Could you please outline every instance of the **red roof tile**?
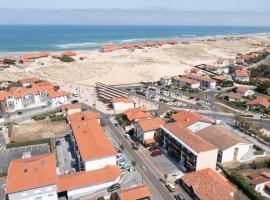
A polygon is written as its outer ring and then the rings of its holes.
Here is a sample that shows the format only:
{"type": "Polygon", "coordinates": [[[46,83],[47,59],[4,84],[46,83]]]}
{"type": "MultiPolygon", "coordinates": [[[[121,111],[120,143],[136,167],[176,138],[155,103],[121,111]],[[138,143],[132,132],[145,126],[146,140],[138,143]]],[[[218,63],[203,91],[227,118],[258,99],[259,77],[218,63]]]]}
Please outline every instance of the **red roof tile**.
{"type": "Polygon", "coordinates": [[[161,125],[165,124],[165,121],[163,119],[159,118],[151,118],[149,119],[143,119],[138,121],[138,123],[144,132],[145,131],[150,131],[159,129],[161,125]]]}
{"type": "Polygon", "coordinates": [[[178,122],[181,126],[187,127],[195,123],[200,121],[202,122],[211,123],[211,121],[207,118],[195,112],[181,111],[171,116],[171,118],[178,122]]]}
{"type": "Polygon", "coordinates": [[[120,200],[138,200],[143,199],[149,197],[151,197],[151,195],[150,191],[146,185],[139,185],[141,186],[136,186],[128,189],[122,190],[118,192],[118,197],[119,195],[120,200]]]}

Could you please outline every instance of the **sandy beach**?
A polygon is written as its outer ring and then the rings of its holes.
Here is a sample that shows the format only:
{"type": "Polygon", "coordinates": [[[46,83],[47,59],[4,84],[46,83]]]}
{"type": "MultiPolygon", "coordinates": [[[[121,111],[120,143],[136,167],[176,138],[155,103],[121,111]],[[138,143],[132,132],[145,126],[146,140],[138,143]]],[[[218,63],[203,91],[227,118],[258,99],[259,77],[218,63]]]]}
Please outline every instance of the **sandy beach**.
{"type": "Polygon", "coordinates": [[[261,49],[270,44],[270,35],[261,35],[215,37],[209,38],[195,38],[188,44],[180,44],[173,46],[167,45],[157,48],[136,49],[133,53],[127,50],[118,50],[113,52],[103,53],[97,50],[86,52],[78,51],[75,57],[76,61],[71,63],[64,63],[56,59],[50,57],[39,59],[33,62],[24,65],[20,65],[6,69],[0,73],[0,80],[16,80],[23,77],[36,76],[56,83],[68,90],[77,89],[77,86],[81,87],[85,86],[85,90],[80,88],[80,90],[90,92],[92,90],[90,86],[94,86],[96,82],[102,82],[108,84],[121,84],[138,83],[142,81],[156,81],[165,76],[173,76],[182,74],[189,70],[192,66],[200,64],[213,64],[219,58],[234,58],[238,54],[244,54],[261,49]],[[84,57],[84,60],[80,60],[79,57],[84,57]]]}

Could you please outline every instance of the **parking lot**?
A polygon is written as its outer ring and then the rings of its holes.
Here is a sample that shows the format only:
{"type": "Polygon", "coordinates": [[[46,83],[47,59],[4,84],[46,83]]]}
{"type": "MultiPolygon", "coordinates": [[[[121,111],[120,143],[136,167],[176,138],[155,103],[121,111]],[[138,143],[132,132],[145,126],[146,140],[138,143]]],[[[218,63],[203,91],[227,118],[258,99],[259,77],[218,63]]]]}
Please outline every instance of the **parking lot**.
{"type": "Polygon", "coordinates": [[[73,152],[71,146],[70,136],[69,134],[64,137],[58,138],[56,140],[56,151],[58,163],[59,169],[61,173],[65,173],[77,171],[79,170],[75,168],[75,152],[73,152]]]}
{"type": "Polygon", "coordinates": [[[17,159],[22,157],[25,152],[31,152],[32,155],[36,155],[48,153],[50,152],[50,148],[48,144],[42,144],[38,145],[35,145],[22,147],[7,149],[2,149],[0,152],[0,172],[3,173],[7,173],[8,167],[10,163],[11,160],[17,159]]]}

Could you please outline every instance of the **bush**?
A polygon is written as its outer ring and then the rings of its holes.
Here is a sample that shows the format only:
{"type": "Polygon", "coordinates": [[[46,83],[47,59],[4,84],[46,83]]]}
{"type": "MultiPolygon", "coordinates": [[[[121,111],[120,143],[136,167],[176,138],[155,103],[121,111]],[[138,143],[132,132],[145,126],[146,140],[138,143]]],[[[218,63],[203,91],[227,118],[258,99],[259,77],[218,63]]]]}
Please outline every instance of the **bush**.
{"type": "Polygon", "coordinates": [[[105,198],[103,197],[98,197],[97,200],[105,200],[105,198]]]}
{"type": "Polygon", "coordinates": [[[251,184],[249,182],[246,177],[245,177],[241,174],[237,172],[232,172],[229,176],[230,180],[237,185],[239,189],[243,190],[250,199],[257,200],[264,200],[264,198],[257,192],[255,190],[251,184]]]}
{"type": "Polygon", "coordinates": [[[254,161],[249,164],[249,166],[253,169],[254,169],[269,168],[270,166],[270,160],[265,160],[261,161],[254,161]]]}
{"type": "Polygon", "coordinates": [[[4,59],[3,63],[7,65],[15,65],[16,61],[15,63],[15,60],[11,59],[4,59]]]}
{"type": "Polygon", "coordinates": [[[38,115],[31,118],[34,119],[36,121],[45,120],[46,119],[46,115],[38,115]]]}
{"type": "Polygon", "coordinates": [[[112,193],[110,197],[110,200],[117,200],[118,199],[117,194],[118,193],[112,193]]]}
{"type": "Polygon", "coordinates": [[[64,56],[59,59],[63,62],[73,62],[76,60],[69,56],[64,56]]]}
{"type": "Polygon", "coordinates": [[[118,116],[117,114],[115,118],[117,122],[122,126],[126,126],[130,125],[130,123],[126,118],[124,115],[119,114],[118,116]]]}
{"type": "Polygon", "coordinates": [[[48,143],[46,144],[50,145],[50,139],[42,139],[38,140],[34,140],[30,141],[20,142],[11,141],[11,143],[7,144],[6,147],[7,149],[12,148],[24,146],[27,146],[40,144],[44,144],[48,143]]]}
{"type": "Polygon", "coordinates": [[[53,116],[55,117],[50,117],[50,120],[53,122],[66,120],[66,117],[64,116],[53,116]]]}

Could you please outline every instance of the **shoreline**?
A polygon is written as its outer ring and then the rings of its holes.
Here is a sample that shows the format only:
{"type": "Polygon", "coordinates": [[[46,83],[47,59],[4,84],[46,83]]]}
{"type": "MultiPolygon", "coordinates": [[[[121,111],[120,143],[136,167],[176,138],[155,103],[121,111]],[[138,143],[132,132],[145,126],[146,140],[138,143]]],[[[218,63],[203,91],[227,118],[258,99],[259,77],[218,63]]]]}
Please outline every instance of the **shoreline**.
{"type": "MultiPolygon", "coordinates": [[[[116,43],[100,43],[100,46],[96,47],[97,48],[82,49],[78,49],[66,48],[62,50],[53,50],[45,51],[41,50],[37,51],[27,51],[1,52],[0,50],[0,56],[22,56],[22,55],[27,53],[44,52],[49,52],[50,54],[61,53],[67,51],[73,51],[77,53],[82,53],[99,52],[101,45],[108,44],[126,44],[124,43],[131,44],[137,42],[143,41],[145,42],[149,41],[166,40],[175,40],[178,42],[183,42],[187,41],[194,42],[201,40],[218,39],[224,39],[229,37],[232,38],[250,37],[263,36],[270,37],[270,32],[268,33],[264,33],[244,34],[238,34],[234,35],[230,34],[226,35],[218,35],[208,36],[210,35],[203,36],[199,36],[182,38],[178,37],[174,38],[162,38],[164,39],[158,38],[146,40],[134,39],[125,39],[128,40],[132,40],[132,42],[126,42],[120,43],[122,42],[116,43]]],[[[80,44],[84,44],[82,43],[77,43],[80,44]]]]}

